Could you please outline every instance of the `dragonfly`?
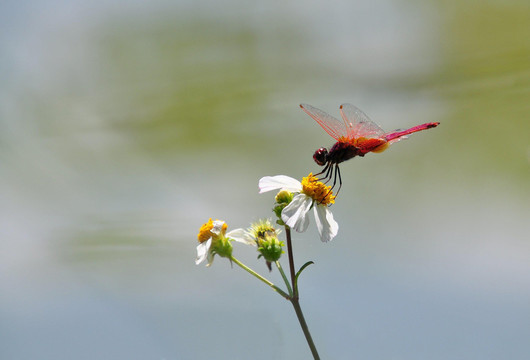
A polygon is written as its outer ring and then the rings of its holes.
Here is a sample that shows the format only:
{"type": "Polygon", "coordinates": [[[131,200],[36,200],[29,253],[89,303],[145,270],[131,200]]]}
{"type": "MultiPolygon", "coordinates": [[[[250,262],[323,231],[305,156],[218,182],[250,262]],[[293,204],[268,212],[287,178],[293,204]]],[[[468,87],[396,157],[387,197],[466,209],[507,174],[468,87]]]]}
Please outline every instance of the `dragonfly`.
{"type": "Polygon", "coordinates": [[[406,130],[397,130],[390,132],[386,132],[369,118],[363,111],[351,104],[340,104],[340,112],[343,122],[325,112],[310,105],[300,104],[301,108],[323,128],[336,142],[329,150],[323,146],[313,153],[313,160],[320,166],[324,166],[323,170],[314,176],[325,175],[318,180],[328,183],[333,178],[333,183],[330,190],[334,188],[338,177],[339,185],[337,196],[342,184],[339,164],[357,156],[363,157],[370,152],[379,153],[384,151],[392,144],[407,138],[409,134],[439,126],[439,122],[431,122],[415,126],[406,130]]]}

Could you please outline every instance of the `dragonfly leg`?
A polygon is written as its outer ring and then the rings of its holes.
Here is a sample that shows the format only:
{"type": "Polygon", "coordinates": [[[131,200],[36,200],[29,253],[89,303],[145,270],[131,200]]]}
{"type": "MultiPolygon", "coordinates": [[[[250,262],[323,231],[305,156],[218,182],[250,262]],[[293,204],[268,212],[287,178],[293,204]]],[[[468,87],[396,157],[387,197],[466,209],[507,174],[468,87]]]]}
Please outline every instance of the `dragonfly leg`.
{"type": "Polygon", "coordinates": [[[337,196],[340,190],[342,185],[342,181],[341,176],[340,169],[337,163],[335,170],[335,178],[336,178],[338,174],[339,183],[339,187],[336,193],[335,192],[335,196],[337,196]]]}
{"type": "MultiPolygon", "coordinates": [[[[342,184],[341,176],[340,173],[340,169],[338,164],[334,164],[334,172],[332,177],[333,179],[333,183],[331,187],[323,199],[325,199],[331,193],[333,188],[336,186],[337,177],[338,175],[339,183],[339,188],[335,195],[336,196],[337,196],[339,191],[340,191],[342,184]]],[[[331,178],[327,180],[329,181],[331,178]]]]}
{"type": "Polygon", "coordinates": [[[312,175],[316,176],[320,175],[328,171],[329,167],[331,164],[330,163],[326,164],[326,165],[321,172],[314,174],[312,175]]]}
{"type": "Polygon", "coordinates": [[[334,168],[334,172],[332,177],[333,179],[333,183],[330,189],[330,191],[334,188],[336,184],[337,176],[338,164],[335,164],[334,168]]]}
{"type": "Polygon", "coordinates": [[[326,184],[333,178],[332,173],[333,175],[333,168],[335,164],[329,163],[329,168],[327,169],[326,174],[324,178],[321,179],[323,180],[327,180],[322,183],[326,184]]]}

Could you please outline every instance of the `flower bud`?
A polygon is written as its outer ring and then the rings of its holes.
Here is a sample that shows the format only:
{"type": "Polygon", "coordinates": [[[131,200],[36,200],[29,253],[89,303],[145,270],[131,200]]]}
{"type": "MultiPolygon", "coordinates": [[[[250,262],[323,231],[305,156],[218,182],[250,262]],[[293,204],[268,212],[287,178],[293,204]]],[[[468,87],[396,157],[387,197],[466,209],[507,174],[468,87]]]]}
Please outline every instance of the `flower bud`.
{"type": "Polygon", "coordinates": [[[269,220],[260,220],[259,222],[252,224],[248,232],[253,239],[255,240],[260,254],[258,257],[264,257],[267,262],[274,262],[278,260],[283,252],[282,248],[284,245],[283,241],[278,240],[278,235],[279,231],[275,229],[269,220]]]}
{"type": "Polygon", "coordinates": [[[289,204],[292,200],[293,199],[293,195],[291,192],[284,190],[282,190],[276,195],[275,200],[277,204],[285,204],[285,205],[289,204]]]}
{"type": "Polygon", "coordinates": [[[267,262],[274,262],[280,259],[282,253],[284,252],[282,248],[284,245],[284,243],[278,239],[276,235],[271,235],[267,234],[265,237],[258,240],[258,250],[267,262]]]}

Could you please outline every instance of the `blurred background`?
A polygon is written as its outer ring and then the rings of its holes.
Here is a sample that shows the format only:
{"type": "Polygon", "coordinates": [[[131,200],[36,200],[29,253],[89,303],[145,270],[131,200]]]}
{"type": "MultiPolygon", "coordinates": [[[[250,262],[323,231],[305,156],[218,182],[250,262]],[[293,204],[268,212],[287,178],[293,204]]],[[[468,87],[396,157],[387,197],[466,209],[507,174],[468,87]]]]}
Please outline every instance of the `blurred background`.
{"type": "MultiPolygon", "coordinates": [[[[339,104],[347,102],[357,105],[386,130],[409,127],[426,122],[441,121],[440,127],[414,135],[384,151],[342,164],[343,189],[332,211],[341,228],[332,243],[321,244],[312,218],[308,232],[294,235],[295,262],[314,261],[300,279],[301,304],[322,359],[528,359],[530,352],[530,119],[530,4],[526,1],[310,1],[264,2],[230,1],[2,1],[0,18],[0,359],[309,359],[310,353],[290,304],[225,259],[216,258],[211,268],[195,265],[198,228],[211,217],[226,220],[231,230],[272,215],[273,194],[258,195],[257,182],[261,176],[283,174],[298,178],[319,170],[311,155],[317,147],[333,145],[333,140],[297,106],[303,101],[339,117],[339,104]]],[[[253,250],[235,243],[235,256],[279,284],[278,272],[269,273],[253,250]]]]}

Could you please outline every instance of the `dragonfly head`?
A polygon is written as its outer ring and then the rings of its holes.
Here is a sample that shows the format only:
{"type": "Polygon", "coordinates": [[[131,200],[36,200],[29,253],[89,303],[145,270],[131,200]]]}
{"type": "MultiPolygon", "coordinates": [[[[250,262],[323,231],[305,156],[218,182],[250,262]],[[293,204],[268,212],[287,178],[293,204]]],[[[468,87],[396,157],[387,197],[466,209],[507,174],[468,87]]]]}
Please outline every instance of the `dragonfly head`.
{"type": "Polygon", "coordinates": [[[328,155],[328,151],[326,148],[322,147],[321,147],[314,152],[313,158],[316,163],[321,166],[325,165],[327,162],[328,155]]]}

